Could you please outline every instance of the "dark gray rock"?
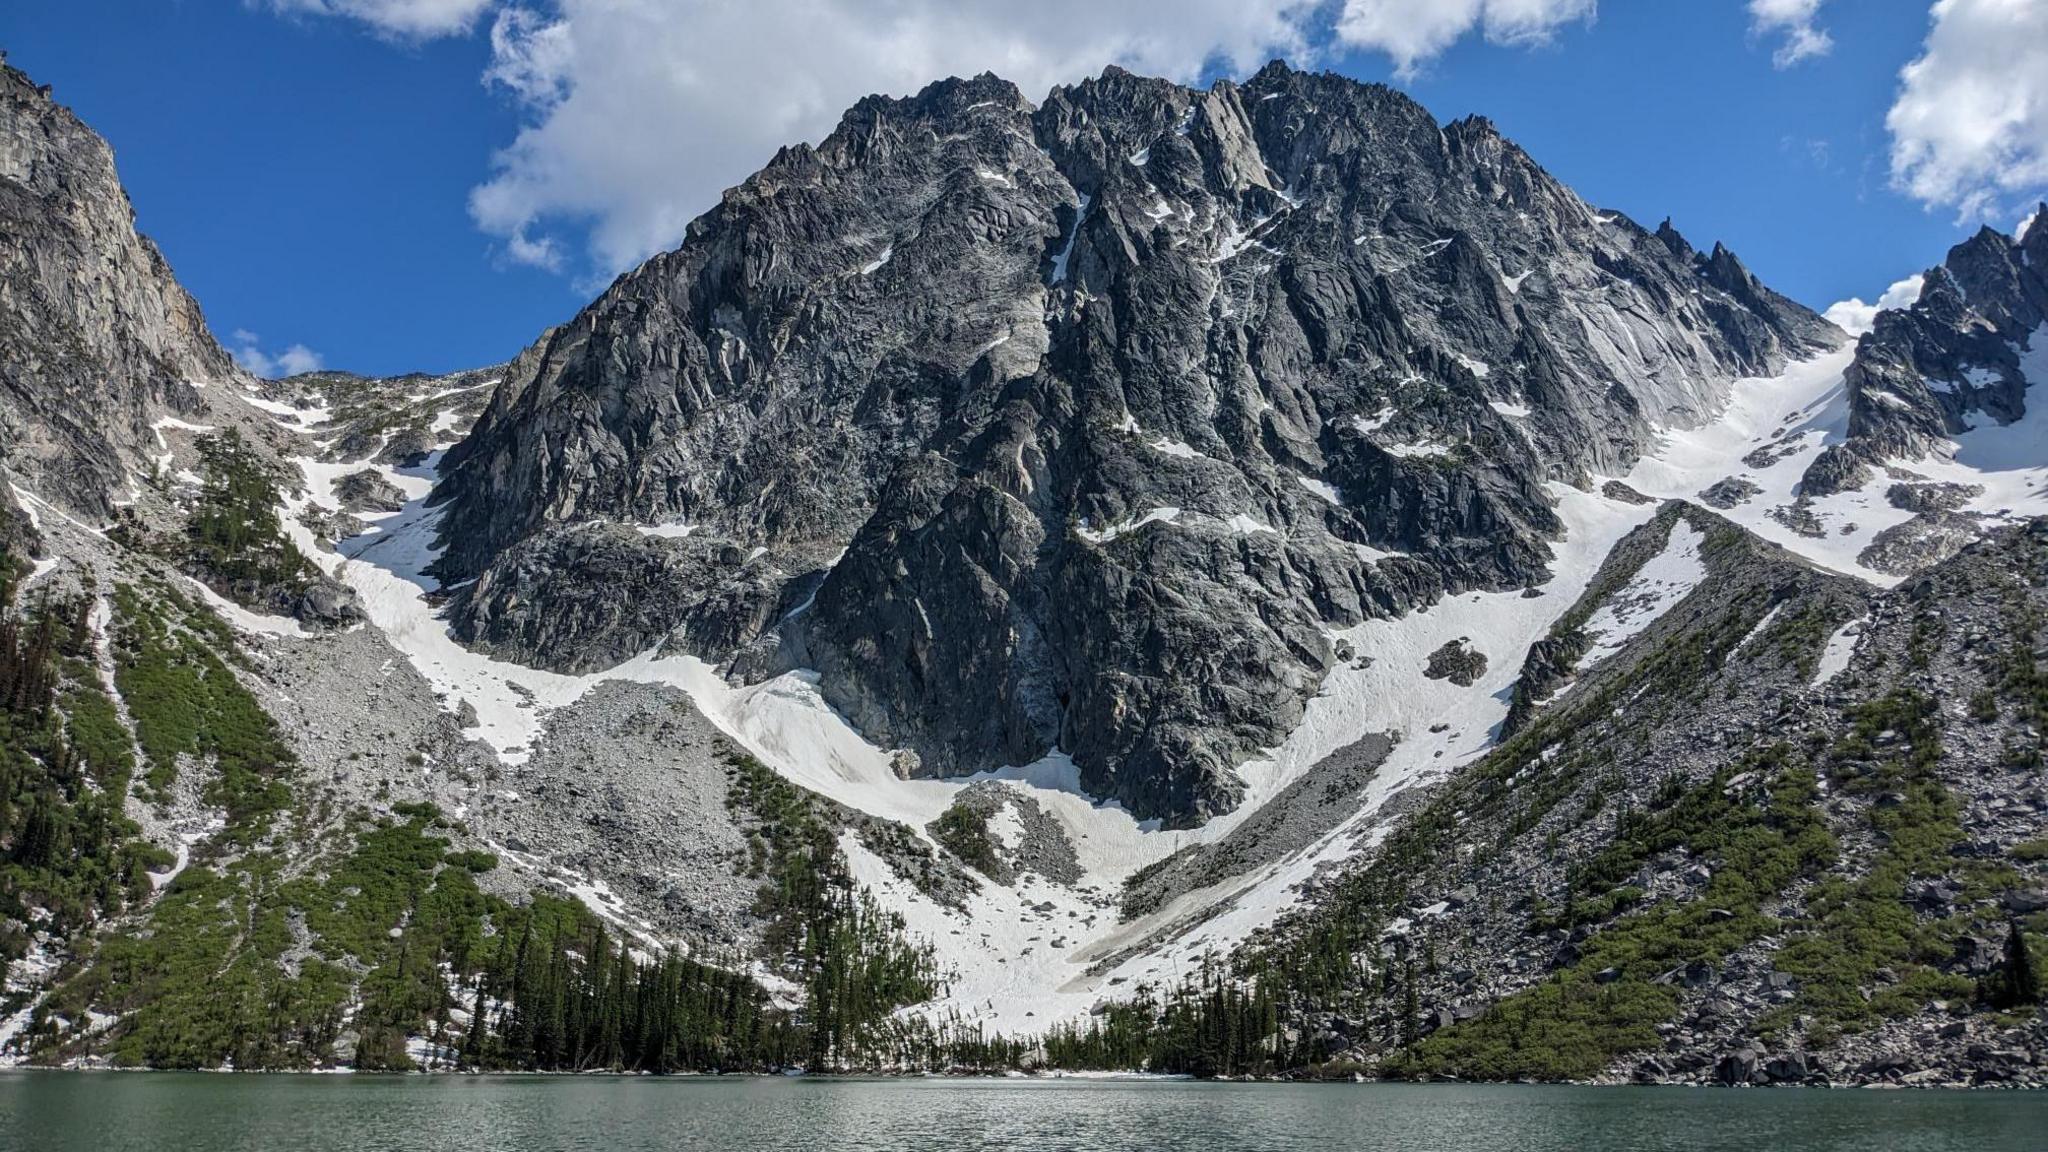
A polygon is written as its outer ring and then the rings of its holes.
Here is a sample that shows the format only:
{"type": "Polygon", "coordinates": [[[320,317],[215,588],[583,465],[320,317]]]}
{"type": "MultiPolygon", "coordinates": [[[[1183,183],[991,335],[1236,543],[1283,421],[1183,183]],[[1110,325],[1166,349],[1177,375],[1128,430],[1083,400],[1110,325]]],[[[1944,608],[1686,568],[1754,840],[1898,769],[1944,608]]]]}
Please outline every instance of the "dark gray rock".
{"type": "Polygon", "coordinates": [[[1718,509],[1731,509],[1749,500],[1762,491],[1757,484],[1745,477],[1729,477],[1718,481],[1699,493],[1700,501],[1718,509]]]}
{"type": "Polygon", "coordinates": [[[1952,512],[1984,493],[1981,485],[1946,482],[1903,482],[1891,485],[1886,492],[1887,502],[1897,508],[1918,513],[1952,512]]]}
{"type": "Polygon", "coordinates": [[[1944,511],[1922,511],[1906,522],[1883,529],[1859,555],[1859,562],[1875,570],[1896,575],[1908,575],[1954,555],[1978,535],[1980,527],[1976,518],[1960,513],[1944,511]]]}
{"type": "Polygon", "coordinates": [[[357,595],[353,588],[327,577],[314,578],[299,595],[294,613],[301,622],[317,627],[330,628],[343,626],[360,621],[365,618],[357,595]]]}
{"type": "Polygon", "coordinates": [[[1471,647],[1467,638],[1462,638],[1446,643],[1430,654],[1422,674],[1431,679],[1446,679],[1462,687],[1470,687],[1484,674],[1488,663],[1486,655],[1471,647]]]}
{"type": "Polygon", "coordinates": [[[335,483],[334,495],[345,509],[351,512],[397,512],[406,502],[405,494],[376,471],[364,469],[344,476],[335,483]]]}

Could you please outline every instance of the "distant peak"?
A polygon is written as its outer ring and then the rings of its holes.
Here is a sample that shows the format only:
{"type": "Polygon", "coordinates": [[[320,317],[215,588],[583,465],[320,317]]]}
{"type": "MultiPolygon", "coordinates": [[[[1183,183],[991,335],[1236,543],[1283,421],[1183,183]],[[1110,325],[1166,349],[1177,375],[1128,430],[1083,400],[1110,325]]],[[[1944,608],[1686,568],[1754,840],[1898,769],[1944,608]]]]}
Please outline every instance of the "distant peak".
{"type": "Polygon", "coordinates": [[[1282,83],[1295,75],[1295,71],[1284,59],[1276,57],[1272,59],[1258,70],[1250,79],[1249,83],[1282,83]]]}

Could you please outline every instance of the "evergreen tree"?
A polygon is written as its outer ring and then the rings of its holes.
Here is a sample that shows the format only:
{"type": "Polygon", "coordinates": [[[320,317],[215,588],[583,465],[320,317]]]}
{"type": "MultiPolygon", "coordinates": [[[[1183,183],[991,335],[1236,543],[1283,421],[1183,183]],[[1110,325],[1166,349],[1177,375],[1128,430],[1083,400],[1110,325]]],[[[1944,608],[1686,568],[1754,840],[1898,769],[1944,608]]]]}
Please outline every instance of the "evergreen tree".
{"type": "Polygon", "coordinates": [[[2010,920],[2002,968],[1997,981],[1995,1002],[2000,1008],[2010,1009],[2037,1003],[2039,999],[2038,979],[2024,932],[2018,920],[2010,920]]]}

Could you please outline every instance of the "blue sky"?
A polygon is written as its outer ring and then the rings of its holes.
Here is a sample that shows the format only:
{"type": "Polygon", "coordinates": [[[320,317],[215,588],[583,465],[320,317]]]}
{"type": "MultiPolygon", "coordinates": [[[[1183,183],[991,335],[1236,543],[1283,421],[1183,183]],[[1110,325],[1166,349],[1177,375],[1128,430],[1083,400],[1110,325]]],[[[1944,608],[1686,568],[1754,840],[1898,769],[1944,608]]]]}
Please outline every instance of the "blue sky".
{"type": "MultiPolygon", "coordinates": [[[[263,355],[300,344],[330,366],[372,373],[451,370],[504,359],[580,306],[612,271],[678,238],[682,223],[790,138],[821,135],[852,96],[990,62],[1028,87],[1119,59],[1186,79],[1238,71],[1278,52],[1408,90],[1443,119],[1480,111],[1587,199],[1653,225],[1667,213],[1697,245],[1725,240],[1770,284],[1817,308],[1853,294],[1873,299],[1891,282],[1933,263],[1981,217],[2008,231],[2039,187],[2027,138],[1972,178],[1967,156],[1903,192],[1892,178],[1898,134],[1887,127],[1907,62],[1933,54],[1927,0],[1777,1],[1830,41],[1829,51],[1777,67],[1786,27],[1761,28],[1742,2],[1642,2],[1555,0],[1558,18],[1533,30],[1493,22],[1485,0],[1437,0],[1474,14],[1416,51],[1399,22],[1418,0],[1266,0],[1266,8],[1192,3],[1175,42],[1113,34],[1115,18],[1156,22],[1158,0],[1118,3],[1100,42],[1000,22],[926,35],[927,0],[892,0],[871,48],[813,44],[842,34],[821,26],[802,39],[755,35],[676,5],[672,24],[623,24],[598,0],[550,0],[554,7],[510,10],[496,0],[69,0],[0,8],[0,47],[112,142],[142,228],[158,241],[224,341],[252,332],[263,355]],[[1374,29],[1344,21],[1368,8],[1374,29]]],[[[1945,96],[1930,88],[1931,134],[1940,150],[1945,96]]]]}

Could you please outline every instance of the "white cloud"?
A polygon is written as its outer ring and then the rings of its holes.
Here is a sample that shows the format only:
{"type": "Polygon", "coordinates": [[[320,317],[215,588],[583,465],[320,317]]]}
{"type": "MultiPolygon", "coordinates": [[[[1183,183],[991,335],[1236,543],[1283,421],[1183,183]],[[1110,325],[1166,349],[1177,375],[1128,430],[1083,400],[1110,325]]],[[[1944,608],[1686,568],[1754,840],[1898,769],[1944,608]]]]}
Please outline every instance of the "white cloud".
{"type": "Polygon", "coordinates": [[[2016,226],[2013,234],[2016,240],[2023,240],[2031,227],[2035,224],[2042,211],[2040,202],[2037,202],[2035,207],[2029,210],[2016,226]]]}
{"type": "Polygon", "coordinates": [[[1924,283],[1924,275],[1915,274],[1891,284],[1875,304],[1867,304],[1860,298],[1855,297],[1835,303],[1825,310],[1824,317],[1852,335],[1861,335],[1873,327],[1877,311],[1907,309],[1919,299],[1924,283]]]}
{"type": "Polygon", "coordinates": [[[1545,44],[1564,24],[1595,19],[1597,0],[1345,0],[1335,28],[1338,39],[1347,45],[1386,53],[1395,62],[1397,75],[1409,79],[1426,63],[1465,35],[1478,29],[1491,43],[1513,45],[1545,44]]]}
{"type": "Polygon", "coordinates": [[[1815,18],[1824,0],[1751,0],[1748,6],[1752,33],[1758,36],[1783,35],[1783,41],[1772,54],[1773,65],[1780,69],[1788,68],[1805,59],[1825,55],[1832,49],[1833,40],[1826,30],[1817,26],[1815,18]]]}
{"type": "Polygon", "coordinates": [[[787,143],[822,138],[845,109],[868,93],[909,94],[938,77],[994,71],[1037,100],[1051,87],[1095,74],[1108,63],[1191,82],[1218,70],[1242,75],[1275,54],[1312,64],[1312,35],[1350,47],[1385,51],[1405,77],[1466,33],[1511,46],[1547,42],[1564,24],[1593,21],[1598,0],[1156,0],[705,0],[243,0],[275,11],[346,18],[394,39],[418,40],[467,32],[488,16],[492,57],[485,81],[515,100],[527,122],[470,196],[470,214],[508,260],[600,280],[678,242],[688,222],[787,143]]]}
{"type": "Polygon", "coordinates": [[[1932,27],[1920,55],[1901,71],[1901,87],[1885,121],[1892,137],[1891,174],[1895,187],[1928,204],[1954,206],[1962,219],[2010,209],[2015,202],[2048,186],[2048,5],[2034,0],[1939,0],[1932,8],[1932,27]]]}
{"type": "Polygon", "coordinates": [[[496,172],[470,195],[471,215],[512,260],[560,268],[581,229],[596,273],[607,276],[679,241],[686,223],[789,142],[821,139],[850,105],[869,93],[909,94],[936,78],[994,70],[1037,100],[1054,85],[1090,76],[1112,61],[1145,73],[1193,81],[1215,64],[1242,74],[1275,54],[1306,58],[1305,23],[1324,0],[982,0],[698,0],[685,4],[638,0],[554,0],[548,9],[505,7],[494,20],[489,80],[522,103],[530,122],[496,158],[496,172]]]}
{"type": "Polygon", "coordinates": [[[275,379],[318,370],[322,367],[323,361],[321,355],[302,344],[294,343],[275,355],[265,354],[260,347],[260,336],[244,328],[233,331],[231,354],[238,364],[253,375],[267,379],[275,379]]]}
{"type": "Polygon", "coordinates": [[[400,39],[419,40],[466,33],[474,26],[476,20],[496,0],[263,0],[273,9],[282,13],[349,18],[368,25],[380,34],[400,39]]]}

